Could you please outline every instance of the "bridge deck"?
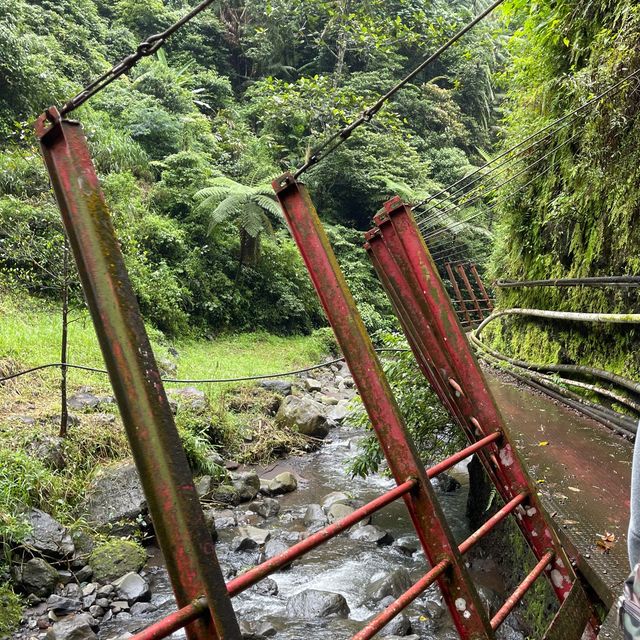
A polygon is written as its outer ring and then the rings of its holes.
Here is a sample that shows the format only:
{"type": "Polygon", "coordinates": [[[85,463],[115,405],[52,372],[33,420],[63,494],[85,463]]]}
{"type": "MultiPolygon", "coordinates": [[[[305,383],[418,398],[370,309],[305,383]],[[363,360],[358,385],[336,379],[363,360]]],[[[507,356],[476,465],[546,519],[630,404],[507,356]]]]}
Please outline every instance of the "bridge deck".
{"type": "MultiPolygon", "coordinates": [[[[490,386],[533,477],[537,481],[542,500],[557,524],[566,547],[579,558],[578,567],[606,605],[611,607],[620,593],[624,580],[629,572],[626,545],[626,531],[628,524],[632,445],[594,421],[583,417],[545,397],[522,388],[489,372],[490,386]],[[606,532],[616,536],[613,546],[606,554],[596,543],[606,532]]],[[[605,638],[619,638],[612,612],[599,636],[605,638]]]]}

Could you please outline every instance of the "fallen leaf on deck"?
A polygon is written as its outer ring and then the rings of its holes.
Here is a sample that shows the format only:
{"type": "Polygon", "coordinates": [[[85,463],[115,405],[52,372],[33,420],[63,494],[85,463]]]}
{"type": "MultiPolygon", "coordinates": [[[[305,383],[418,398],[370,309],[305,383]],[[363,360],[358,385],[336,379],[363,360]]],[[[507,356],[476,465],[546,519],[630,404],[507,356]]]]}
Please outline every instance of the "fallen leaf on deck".
{"type": "Polygon", "coordinates": [[[568,489],[574,492],[580,492],[582,491],[578,488],[569,486],[568,489]]]}
{"type": "Polygon", "coordinates": [[[540,441],[537,446],[544,447],[549,445],[549,441],[540,441]]]}
{"type": "Polygon", "coordinates": [[[615,535],[606,531],[604,535],[598,534],[599,538],[596,542],[596,546],[600,548],[605,554],[609,552],[615,545],[616,541],[615,535]]]}

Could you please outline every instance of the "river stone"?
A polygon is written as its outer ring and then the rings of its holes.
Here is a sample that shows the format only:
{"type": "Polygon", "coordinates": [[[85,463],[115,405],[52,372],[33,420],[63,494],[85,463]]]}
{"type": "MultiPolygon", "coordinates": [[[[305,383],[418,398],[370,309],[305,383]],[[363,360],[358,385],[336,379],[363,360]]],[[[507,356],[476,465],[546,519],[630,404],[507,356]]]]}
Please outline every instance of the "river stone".
{"type": "MultiPolygon", "coordinates": [[[[147,560],[147,555],[143,548],[134,542],[126,540],[114,539],[96,548],[89,558],[89,564],[93,571],[95,580],[102,583],[112,582],[125,574],[141,570],[147,560]]],[[[97,591],[99,596],[108,595],[113,589],[107,592],[102,588],[97,591]]]]}
{"type": "Polygon", "coordinates": [[[231,472],[229,473],[233,486],[237,492],[241,502],[247,502],[256,497],[260,489],[260,479],[255,471],[249,471],[247,472],[231,472]]]}
{"type": "Polygon", "coordinates": [[[271,494],[276,495],[292,492],[297,489],[297,481],[295,477],[292,473],[287,471],[281,473],[276,476],[269,482],[268,489],[271,494]]]}
{"type": "Polygon", "coordinates": [[[366,592],[369,599],[377,602],[388,596],[399,597],[413,585],[408,571],[404,567],[393,571],[375,580],[368,585],[366,592]]]}
{"type": "Polygon", "coordinates": [[[247,550],[255,549],[264,544],[271,538],[272,531],[251,526],[238,527],[238,535],[232,542],[232,547],[234,551],[247,550]]]}
{"type": "Polygon", "coordinates": [[[404,553],[408,555],[412,555],[418,550],[419,546],[418,541],[414,538],[410,536],[404,536],[394,541],[393,546],[397,548],[404,553]]]}
{"type": "Polygon", "coordinates": [[[271,559],[285,552],[289,549],[289,546],[285,543],[279,540],[271,539],[265,543],[264,554],[266,560],[271,559]]]}
{"type": "Polygon", "coordinates": [[[53,594],[47,599],[47,610],[52,611],[57,615],[65,615],[76,612],[81,611],[83,607],[82,600],[53,594]]]}
{"type": "Polygon", "coordinates": [[[347,504],[351,501],[350,497],[346,494],[342,492],[333,492],[324,496],[321,503],[322,508],[326,511],[334,504],[337,503],[347,504]]]}
{"type": "Polygon", "coordinates": [[[328,428],[326,415],[324,406],[308,397],[290,396],[285,398],[280,407],[276,416],[276,423],[287,427],[304,435],[316,438],[324,438],[328,433],[328,428]]]}
{"type": "Polygon", "coordinates": [[[194,387],[187,387],[179,389],[171,389],[167,390],[167,395],[170,401],[177,401],[179,411],[185,410],[192,413],[199,414],[205,413],[209,409],[209,404],[206,396],[204,392],[194,387]]]}
{"type": "Polygon", "coordinates": [[[333,504],[329,508],[327,512],[327,518],[329,523],[332,523],[342,519],[353,513],[355,510],[354,508],[344,504],[338,502],[333,504]]]}
{"type": "Polygon", "coordinates": [[[397,637],[401,637],[406,638],[407,633],[411,630],[411,622],[405,613],[400,613],[379,631],[379,636],[382,638],[397,637]]]}
{"type": "Polygon", "coordinates": [[[251,589],[256,593],[267,596],[274,596],[278,594],[278,586],[276,582],[271,578],[265,578],[254,585],[251,589]]]}
{"type": "Polygon", "coordinates": [[[194,481],[195,488],[197,493],[200,498],[205,498],[215,489],[215,484],[212,477],[208,475],[205,475],[194,481]]]}
{"type": "Polygon", "coordinates": [[[88,522],[100,530],[107,530],[114,534],[125,535],[131,534],[136,528],[134,523],[136,519],[147,511],[147,505],[137,471],[134,462],[126,461],[105,468],[98,472],[87,489],[86,509],[88,513],[88,522]]]}
{"type": "Polygon", "coordinates": [[[118,579],[115,583],[118,598],[125,600],[131,605],[139,601],[149,601],[151,596],[149,586],[145,579],[136,573],[131,572],[118,579]]]}
{"type": "Polygon", "coordinates": [[[337,404],[328,412],[327,418],[331,421],[340,424],[344,421],[347,416],[349,412],[348,408],[349,402],[346,400],[339,400],[337,404]]]}
{"type": "Polygon", "coordinates": [[[39,509],[31,509],[26,515],[26,522],[30,525],[31,530],[24,539],[24,545],[31,553],[47,558],[58,559],[70,557],[75,553],[75,547],[69,533],[58,521],[39,509]]]}
{"type": "Polygon", "coordinates": [[[322,387],[320,382],[313,378],[310,377],[305,379],[304,384],[306,391],[312,392],[321,391],[322,387]]]}
{"type": "Polygon", "coordinates": [[[66,467],[66,462],[64,454],[64,439],[59,437],[49,436],[44,435],[39,437],[30,444],[27,449],[30,457],[37,459],[50,469],[58,471],[62,470],[66,467]]]}
{"type": "Polygon", "coordinates": [[[234,506],[240,505],[240,495],[234,485],[222,484],[217,487],[210,495],[210,498],[214,501],[223,504],[234,506]]]}
{"type": "Polygon", "coordinates": [[[291,617],[314,620],[313,619],[335,616],[342,618],[346,618],[350,611],[349,607],[345,599],[341,594],[312,589],[307,589],[290,597],[287,603],[287,614],[291,617]]]}
{"type": "Polygon", "coordinates": [[[280,394],[280,395],[287,396],[291,394],[292,390],[292,383],[288,381],[280,380],[264,380],[259,383],[260,387],[268,391],[280,394]]]}
{"type": "Polygon", "coordinates": [[[457,479],[450,475],[445,473],[443,473],[430,480],[432,484],[439,492],[448,493],[454,492],[461,487],[461,483],[457,479]]]}
{"type": "Polygon", "coordinates": [[[272,498],[265,497],[263,499],[254,501],[247,505],[247,508],[251,511],[261,516],[266,519],[267,518],[275,516],[280,512],[280,505],[278,501],[272,498]]]}
{"type": "Polygon", "coordinates": [[[327,519],[325,513],[320,504],[309,504],[304,516],[304,524],[308,527],[310,531],[316,531],[322,528],[327,524],[327,519]]]}
{"type": "Polygon", "coordinates": [[[350,534],[349,537],[354,540],[378,544],[379,545],[390,545],[393,539],[388,532],[375,525],[368,524],[363,526],[355,528],[350,534]]]}
{"type": "Polygon", "coordinates": [[[32,593],[39,597],[45,598],[49,596],[54,590],[58,581],[58,572],[51,565],[41,558],[33,558],[20,564],[13,565],[11,572],[14,583],[19,590],[28,594],[32,593]]]}
{"type": "Polygon", "coordinates": [[[67,400],[67,405],[70,409],[79,411],[96,409],[100,403],[100,399],[96,396],[86,391],[82,391],[70,396],[67,400]]]}
{"type": "Polygon", "coordinates": [[[81,613],[74,616],[68,616],[57,622],[55,622],[53,626],[48,629],[46,636],[46,640],[95,640],[97,637],[92,628],[95,624],[95,619],[87,613],[81,613]]]}

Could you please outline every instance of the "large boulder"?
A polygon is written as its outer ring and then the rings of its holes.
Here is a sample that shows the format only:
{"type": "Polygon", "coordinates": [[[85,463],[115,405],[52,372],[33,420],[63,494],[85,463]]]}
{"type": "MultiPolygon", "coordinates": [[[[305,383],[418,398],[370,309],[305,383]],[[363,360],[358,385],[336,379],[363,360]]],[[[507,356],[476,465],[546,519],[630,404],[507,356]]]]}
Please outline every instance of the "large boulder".
{"type": "Polygon", "coordinates": [[[308,528],[311,533],[319,530],[327,524],[327,519],[325,513],[320,504],[309,504],[304,515],[304,523],[308,528]]]}
{"type": "Polygon", "coordinates": [[[139,571],[144,565],[147,558],[146,553],[142,547],[134,542],[126,540],[115,539],[95,548],[89,559],[89,564],[93,572],[94,579],[101,583],[109,583],[128,573],[139,571]]]}
{"type": "Polygon", "coordinates": [[[151,596],[149,585],[144,578],[134,572],[130,572],[118,579],[113,585],[116,586],[118,599],[125,600],[130,606],[139,601],[149,601],[151,596]]]}
{"type": "Polygon", "coordinates": [[[290,381],[280,380],[264,380],[259,383],[260,387],[268,391],[280,394],[280,395],[287,396],[291,394],[292,388],[292,384],[290,381]]]}
{"type": "Polygon", "coordinates": [[[27,594],[32,593],[39,597],[44,598],[48,597],[54,590],[58,581],[58,572],[51,565],[41,558],[33,558],[28,561],[13,565],[11,571],[13,581],[17,589],[27,594]]]}
{"type": "Polygon", "coordinates": [[[39,509],[32,509],[25,514],[25,519],[31,530],[24,539],[23,546],[33,554],[56,560],[71,557],[75,552],[75,547],[71,537],[68,532],[58,521],[39,509]]]}
{"type": "Polygon", "coordinates": [[[55,623],[48,630],[46,636],[46,640],[96,640],[97,637],[92,628],[97,623],[89,614],[81,613],[74,616],[68,616],[55,623]]]}
{"type": "Polygon", "coordinates": [[[367,587],[366,592],[369,599],[375,602],[378,602],[388,596],[399,597],[412,586],[412,581],[409,572],[404,567],[393,571],[375,580],[367,587]]]}
{"type": "Polygon", "coordinates": [[[345,599],[341,594],[312,589],[307,589],[290,597],[287,603],[287,614],[292,617],[300,618],[310,620],[332,616],[345,618],[349,615],[350,609],[345,599]]]}
{"type": "Polygon", "coordinates": [[[278,501],[272,498],[265,497],[261,499],[252,502],[246,507],[251,511],[261,516],[266,519],[267,518],[276,516],[280,510],[280,505],[278,501]]]}
{"type": "Polygon", "coordinates": [[[290,472],[286,471],[279,474],[269,481],[268,488],[269,493],[273,495],[277,495],[291,492],[297,489],[297,481],[294,475],[290,472]]]}
{"type": "Polygon", "coordinates": [[[316,438],[324,438],[328,433],[328,424],[325,407],[321,404],[307,397],[287,396],[282,403],[276,417],[276,422],[281,425],[285,426],[304,435],[316,438]]]}
{"type": "Polygon", "coordinates": [[[91,525],[100,530],[108,531],[114,534],[125,535],[132,533],[136,529],[135,521],[139,516],[145,514],[147,510],[147,504],[137,471],[134,462],[126,461],[121,463],[104,468],[98,472],[88,487],[85,508],[88,515],[87,519],[91,525]]]}
{"type": "Polygon", "coordinates": [[[355,510],[354,508],[348,505],[339,502],[335,502],[337,503],[332,504],[327,511],[327,518],[329,523],[332,523],[341,520],[354,512],[355,510]]]}
{"type": "Polygon", "coordinates": [[[238,527],[238,534],[232,542],[232,548],[234,551],[253,550],[258,548],[266,543],[271,537],[272,532],[273,531],[252,526],[238,527]]]}
{"type": "Polygon", "coordinates": [[[382,545],[390,545],[393,540],[392,536],[386,531],[375,525],[368,524],[356,528],[351,532],[349,537],[354,540],[382,545]]]}

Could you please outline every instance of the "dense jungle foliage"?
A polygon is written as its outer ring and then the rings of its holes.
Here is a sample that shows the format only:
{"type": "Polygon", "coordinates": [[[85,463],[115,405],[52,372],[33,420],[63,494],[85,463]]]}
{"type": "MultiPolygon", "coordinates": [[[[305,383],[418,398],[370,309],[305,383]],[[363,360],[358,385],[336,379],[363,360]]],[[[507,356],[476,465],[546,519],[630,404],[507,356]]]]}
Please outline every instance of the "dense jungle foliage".
{"type": "MultiPolygon", "coordinates": [[[[570,120],[538,149],[528,153],[527,162],[542,161],[518,177],[514,187],[521,190],[501,204],[492,271],[495,278],[530,279],[638,274],[640,238],[640,166],[638,149],[640,98],[637,76],[570,120]]],[[[608,89],[640,67],[640,6],[634,1],[586,0],[544,0],[532,4],[519,0],[509,2],[506,13],[514,33],[509,45],[510,60],[501,80],[507,91],[505,148],[512,145],[608,89]]],[[[531,362],[575,362],[607,369],[633,377],[640,375],[640,357],[636,348],[638,333],[630,324],[617,327],[511,319],[488,326],[486,335],[499,350],[531,362]]],[[[499,293],[500,306],[599,312],[637,313],[640,308],[635,290],[573,288],[567,289],[540,288],[503,290],[499,293]]]]}
{"type": "MultiPolygon", "coordinates": [[[[301,163],[312,147],[356,115],[477,12],[476,0],[405,0],[361,2],[346,0],[240,0],[215,3],[158,51],[74,113],[84,126],[145,318],[170,335],[262,328],[279,332],[307,332],[324,321],[301,262],[270,193],[270,179],[301,163]]],[[[73,0],[61,4],[45,0],[0,0],[0,259],[4,286],[19,287],[39,296],[59,297],[63,243],[57,211],[29,124],[45,107],[63,102],[129,52],[144,38],[167,27],[189,9],[189,3],[178,0],[135,1],[73,0]]],[[[362,231],[383,201],[400,189],[406,197],[417,199],[464,175],[492,142],[495,108],[492,76],[502,52],[492,41],[497,22],[488,20],[401,93],[369,127],[362,129],[329,160],[308,174],[307,181],[371,329],[389,327],[390,311],[361,249],[362,231]]]]}

